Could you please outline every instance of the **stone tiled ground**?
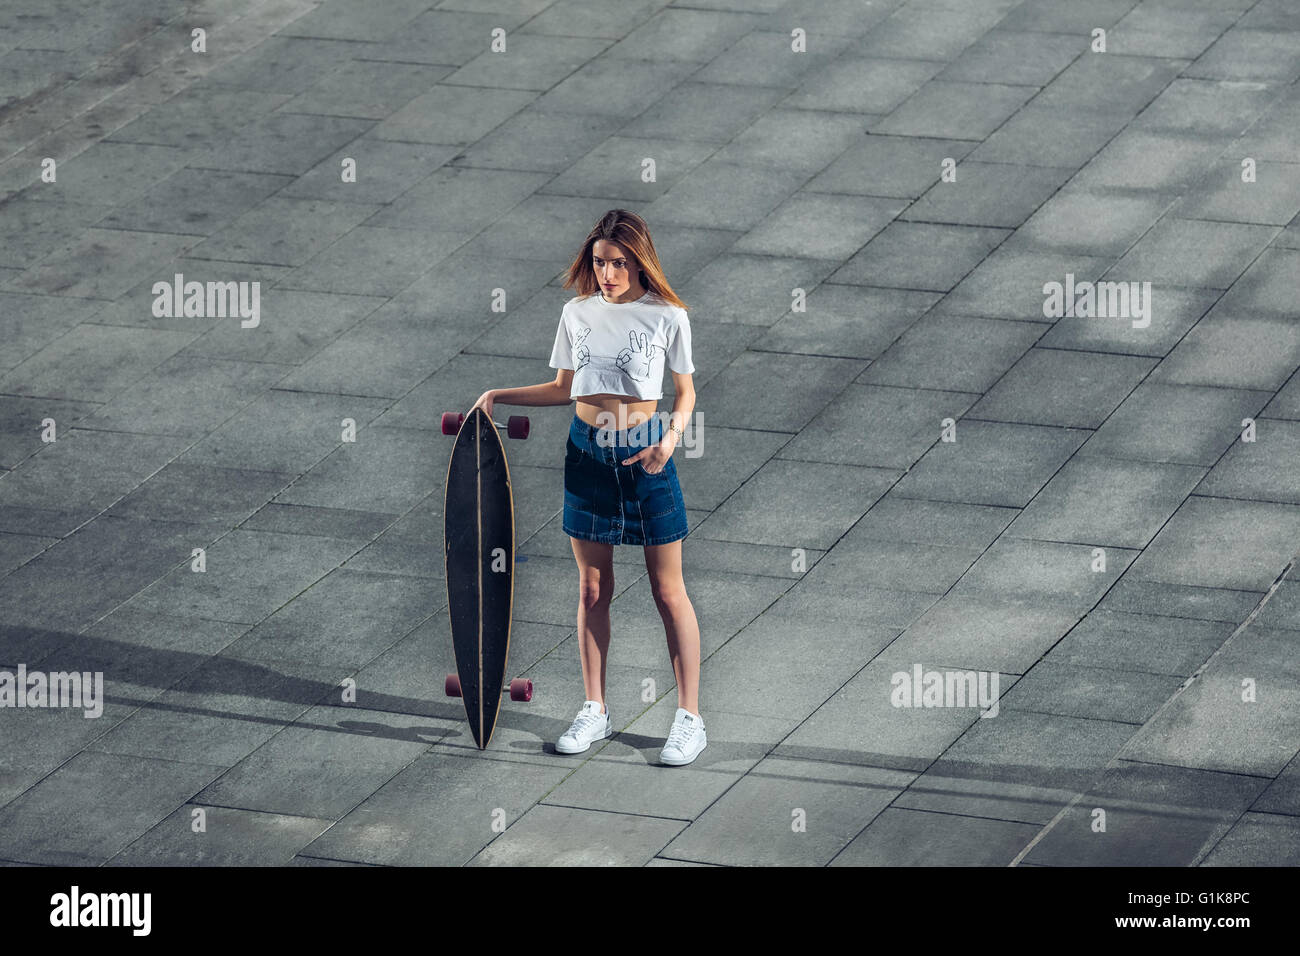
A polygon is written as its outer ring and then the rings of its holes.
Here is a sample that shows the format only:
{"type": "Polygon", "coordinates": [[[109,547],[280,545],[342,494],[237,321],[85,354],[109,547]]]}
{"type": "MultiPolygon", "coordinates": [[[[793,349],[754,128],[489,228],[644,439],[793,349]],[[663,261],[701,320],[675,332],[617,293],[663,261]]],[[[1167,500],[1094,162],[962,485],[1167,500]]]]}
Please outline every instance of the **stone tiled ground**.
{"type": "Polygon", "coordinates": [[[0,709],[0,858],[35,864],[650,864],[1255,865],[1300,863],[1300,424],[1300,3],[1274,0],[697,0],[682,6],[590,0],[161,0],[83,4],[12,0],[0,21],[0,669],[104,671],[108,698],[98,719],[65,709],[0,709]],[[574,636],[576,570],[559,518],[565,408],[532,409],[533,440],[511,446],[520,544],[512,669],[538,684],[532,704],[507,703],[491,750],[479,753],[439,683],[451,660],[440,544],[447,442],[437,413],[467,407],[483,389],[545,381],[564,269],[596,217],[620,205],[643,214],[694,327],[700,454],[678,453],[692,530],[683,554],[703,641],[701,705],[711,744],[689,769],[655,764],[677,697],[639,549],[619,549],[608,699],[620,733],[576,759],[552,751],[583,695],[574,636]],[[202,281],[261,281],[261,321],[152,315],[152,284],[178,273],[202,281]],[[918,665],[996,675],[1000,712],[891,706],[891,675],[918,665]],[[1044,315],[1044,286],[1067,277],[1153,283],[1152,322],[1044,315]]]}

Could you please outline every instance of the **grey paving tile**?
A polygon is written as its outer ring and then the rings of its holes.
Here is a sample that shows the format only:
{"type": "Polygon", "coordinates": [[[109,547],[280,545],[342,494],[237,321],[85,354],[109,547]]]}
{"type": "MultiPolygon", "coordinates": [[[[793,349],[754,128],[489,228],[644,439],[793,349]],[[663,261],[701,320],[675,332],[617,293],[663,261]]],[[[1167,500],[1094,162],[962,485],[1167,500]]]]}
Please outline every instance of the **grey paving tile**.
{"type": "Polygon", "coordinates": [[[0,371],[8,371],[39,351],[90,316],[104,305],[103,301],[58,296],[11,293],[0,291],[0,335],[4,335],[5,347],[0,354],[0,371]]]}
{"type": "Polygon", "coordinates": [[[505,824],[516,825],[538,799],[571,770],[571,765],[552,758],[548,763],[532,764],[501,760],[491,753],[474,750],[463,756],[437,752],[421,755],[386,782],[306,848],[303,853],[382,865],[462,865],[499,836],[493,829],[494,811],[501,808],[505,824]]]}
{"type": "MultiPolygon", "coordinates": [[[[1216,290],[1174,288],[1163,284],[1152,286],[1146,308],[1145,327],[1135,327],[1133,318],[1089,318],[1075,317],[1057,321],[1038,343],[1045,347],[1163,357],[1170,352],[1214,303],[1219,294],[1216,290]]],[[[1139,389],[1153,387],[1143,384],[1139,389]]]]}
{"type": "Polygon", "coordinates": [[[924,222],[894,221],[866,244],[831,276],[831,281],[897,288],[948,291],[1009,234],[1008,230],[924,222]]]}
{"type": "Polygon", "coordinates": [[[87,322],[75,327],[1,377],[0,388],[11,394],[39,395],[59,399],[78,399],[102,402],[110,398],[196,338],[199,332],[157,331],[110,326],[87,322]]]}
{"type": "MultiPolygon", "coordinates": [[[[1297,119],[1300,115],[1300,99],[1291,94],[1277,98],[1232,147],[1234,153],[1244,156],[1251,156],[1258,161],[1271,160],[1288,163],[1293,162],[1300,139],[1297,134],[1297,119]]],[[[1238,179],[1240,174],[1238,165],[1238,179]]]]}
{"type": "Polygon", "coordinates": [[[1067,274],[1075,276],[1075,282],[1095,281],[1110,263],[1110,259],[1009,248],[1005,245],[995,250],[964,278],[947,296],[939,308],[943,312],[1040,322],[1044,319],[1044,282],[1049,281],[1065,282],[1067,274]]]}
{"type": "Polygon", "coordinates": [[[696,166],[690,177],[681,181],[647,206],[641,214],[650,221],[702,228],[719,228],[741,232],[761,221],[786,198],[799,188],[806,176],[800,171],[753,164],[742,165],[711,158],[696,166]]]}
{"type": "MultiPolygon", "coordinates": [[[[773,109],[758,119],[716,154],[717,162],[791,170],[810,174],[818,172],[861,138],[863,124],[860,116],[841,115],[827,111],[773,109]],[[800,143],[797,150],[789,148],[792,138],[800,143]]],[[[876,203],[884,208],[889,203],[876,203]]]]}
{"type": "Polygon", "coordinates": [[[1252,807],[1254,811],[1287,814],[1293,816],[1300,816],[1300,755],[1296,755],[1287,766],[1267,787],[1252,807]]]}
{"type": "Polygon", "coordinates": [[[1235,26],[1228,30],[1183,73],[1186,77],[1227,80],[1274,80],[1284,83],[1294,80],[1300,73],[1300,53],[1297,46],[1297,32],[1294,28],[1288,31],[1256,30],[1235,26]]]}
{"type": "Polygon", "coordinates": [[[1243,3],[1235,4],[1239,9],[1215,8],[1211,5],[1202,5],[1203,9],[1190,9],[1185,5],[1175,8],[1165,5],[1139,3],[1107,32],[1107,50],[1114,54],[1151,57],[1195,58],[1205,51],[1240,14],[1243,3]]]}
{"type": "Polygon", "coordinates": [[[231,141],[243,128],[270,113],[291,98],[291,94],[229,88],[200,79],[163,103],[155,105],[124,126],[110,133],[106,139],[112,141],[185,147],[196,150],[215,147],[231,141]]]}
{"type": "Polygon", "coordinates": [[[172,232],[190,235],[210,235],[223,225],[295,180],[290,176],[281,174],[183,168],[163,178],[146,179],[147,192],[140,196],[119,201],[118,207],[100,221],[103,227],[148,232],[172,232]]]}
{"type": "Polygon", "coordinates": [[[732,541],[824,549],[829,547],[898,479],[898,470],[858,466],[773,460],[764,465],[753,477],[706,519],[696,531],[700,536],[732,541]],[[797,488],[818,487],[816,497],[799,494],[797,488]],[[783,502],[781,512],[774,512],[774,501],[783,502]]]}
{"type": "Polygon", "coordinates": [[[764,333],[747,344],[755,349],[804,355],[838,356],[868,359],[880,355],[941,298],[937,293],[930,292],[845,285],[827,282],[810,291],[804,312],[787,312],[764,333]]]}
{"type": "Polygon", "coordinates": [[[261,813],[215,806],[207,807],[185,804],[109,860],[111,866],[256,866],[287,865],[294,855],[331,825],[334,821],[307,817],[261,813]],[[195,833],[195,811],[202,809],[204,830],[195,833]]]}
{"type": "Polygon", "coordinates": [[[364,54],[369,45],[362,42],[337,39],[277,35],[269,37],[246,52],[223,63],[208,74],[207,80],[213,84],[280,93],[298,93],[319,79],[337,70],[353,56],[364,54]]]}
{"type": "Polygon", "coordinates": [[[653,817],[537,805],[468,862],[475,866],[576,866],[644,865],[668,844],[684,827],[683,822],[653,817]]]}
{"type": "Polygon", "coordinates": [[[313,292],[334,292],[353,295],[388,296],[401,291],[464,243],[461,233],[370,227],[360,224],[278,281],[277,290],[303,290],[313,292]]]}
{"type": "Polygon", "coordinates": [[[1300,581],[1288,579],[1281,582],[1262,609],[1255,620],[1261,627],[1300,629],[1300,581]]]}
{"type": "Polygon", "coordinates": [[[431,739],[443,732],[427,718],[406,717],[352,707],[325,706],[310,709],[293,725],[283,730],[200,792],[195,801],[234,808],[338,820],[427,749],[431,739]]]}
{"type": "Polygon", "coordinates": [[[942,15],[936,16],[932,10],[905,4],[887,18],[876,25],[860,40],[850,48],[850,52],[883,56],[914,57],[930,60],[947,60],[956,58],[1003,17],[1010,4],[978,5],[952,5],[945,8],[942,15]]]}
{"type": "Polygon", "coordinates": [[[1030,99],[1037,91],[1036,87],[993,83],[949,82],[935,79],[929,82],[883,120],[872,125],[870,132],[877,134],[912,136],[945,137],[968,140],[983,140],[1030,99]]]}
{"type": "Polygon", "coordinates": [[[1040,829],[1037,825],[941,813],[926,812],[888,807],[830,863],[834,866],[1007,866],[1040,829]]]}
{"type": "Polygon", "coordinates": [[[1114,355],[1033,347],[968,411],[970,418],[1096,429],[1157,363],[1148,357],[1114,355]]]}
{"type": "Polygon", "coordinates": [[[939,598],[939,592],[917,590],[917,585],[910,583],[907,589],[873,587],[862,579],[871,577],[873,570],[864,560],[861,554],[833,550],[825,555],[770,607],[762,615],[783,623],[791,633],[805,627],[808,620],[818,620],[852,628],[864,625],[886,625],[897,630],[908,626],[939,598]]]}
{"type": "Polygon", "coordinates": [[[1101,0],[1084,8],[1067,0],[1029,0],[1012,10],[998,25],[999,29],[1008,29],[1032,31],[1059,31],[1075,33],[1085,33],[1093,27],[1110,27],[1122,19],[1136,4],[1138,0],[1101,0]]]}
{"type": "Polygon", "coordinates": [[[1182,685],[1181,676],[1115,669],[1108,665],[1099,667],[1053,661],[1050,657],[1035,665],[1004,697],[1004,707],[1010,711],[1023,711],[1088,718],[1141,725],[1182,685]]]}
{"type": "Polygon", "coordinates": [[[1206,473],[1204,468],[1199,466],[1105,458],[1098,456],[1080,456],[1069,460],[1007,529],[1008,536],[1067,542],[1083,542],[1134,549],[1145,547],[1206,473]]]}
{"type": "Polygon", "coordinates": [[[1138,732],[1125,748],[1124,758],[1182,767],[1272,777],[1277,776],[1297,752],[1297,733],[1296,632],[1288,629],[1273,629],[1252,625],[1234,636],[1198,677],[1138,732]],[[1243,682],[1249,678],[1258,684],[1256,701],[1244,702],[1243,682]]]}
{"type": "Polygon", "coordinates": [[[1046,86],[1034,100],[1037,105],[1057,109],[1104,108],[1116,114],[1135,116],[1151,103],[1177,76],[1187,61],[1154,57],[1110,56],[1088,52],[1080,56],[1046,86]]]}
{"type": "MultiPolygon", "coordinates": [[[[1243,418],[1256,416],[1268,398],[1268,392],[1250,389],[1171,384],[1147,380],[1134,389],[1080,450],[1080,454],[1163,462],[1194,464],[1210,467],[1217,462],[1225,450],[1240,438],[1243,418]]],[[[1159,377],[1164,368],[1162,364],[1152,375],[1159,377]]]]}
{"type": "Polygon", "coordinates": [[[1280,318],[1210,314],[1197,324],[1151,375],[1152,383],[1204,385],[1241,389],[1277,390],[1300,365],[1300,329],[1295,322],[1280,318]]]}
{"type": "Polygon", "coordinates": [[[1293,375],[1287,385],[1282,388],[1264,410],[1264,416],[1272,418],[1280,418],[1292,420],[1300,420],[1300,375],[1293,375]]]}
{"type": "MultiPolygon", "coordinates": [[[[152,585],[136,598],[141,607],[164,612],[179,612],[212,620],[257,623],[341,563],[357,549],[356,541],[312,537],[310,548],[304,548],[301,536],[236,530],[207,546],[205,574],[195,574],[187,560],[177,569],[174,551],[168,575],[155,574],[152,585]]],[[[188,547],[181,553],[188,557],[188,547]]]]}
{"type": "Polygon", "coordinates": [[[907,498],[892,491],[879,500],[853,528],[851,534],[856,539],[930,543],[953,547],[984,549],[996,539],[1016,516],[1016,510],[1011,508],[907,498]]]}
{"type": "Polygon", "coordinates": [[[836,400],[809,422],[808,426],[781,448],[776,457],[783,459],[865,465],[876,467],[907,469],[939,439],[942,419],[960,417],[977,398],[971,393],[850,384],[836,400]]]}
{"type": "Polygon", "coordinates": [[[1133,129],[1163,129],[1204,133],[1238,134],[1250,126],[1278,95],[1281,88],[1262,83],[1230,84],[1209,80],[1178,77],[1171,81],[1134,121],[1133,129]]]}
{"type": "Polygon", "coordinates": [[[219,773],[220,768],[197,763],[154,760],[88,753],[79,754],[21,796],[0,809],[0,830],[6,834],[6,853],[23,861],[61,865],[102,863],[158,823],[219,773]]]}
{"type": "MultiPolygon", "coordinates": [[[[623,54],[616,56],[612,47],[607,54],[591,60],[535,100],[532,105],[544,112],[578,112],[626,118],[658,101],[692,73],[679,62],[647,60],[623,54]]],[[[453,104],[449,102],[433,104],[440,109],[445,109],[453,104]]],[[[466,135],[470,142],[483,134],[476,129],[477,135],[466,135]]]]}
{"type": "Polygon", "coordinates": [[[1067,252],[1096,256],[1122,256],[1159,218],[1169,203],[1164,196],[1127,196],[1100,189],[1076,190],[1067,186],[1043,203],[1020,227],[1008,247],[1067,252]]]}
{"type": "Polygon", "coordinates": [[[301,265],[373,214],[378,206],[320,200],[271,197],[237,218],[194,247],[193,258],[258,262],[290,266],[301,265]]]}
{"type": "Polygon", "coordinates": [[[1072,170],[1068,168],[1033,165],[992,164],[969,160],[958,163],[955,182],[938,182],[903,212],[904,220],[1013,228],[1019,226],[1071,176],[1072,170]]]}
{"type": "Polygon", "coordinates": [[[924,315],[854,380],[862,383],[943,389],[947,388],[970,392],[985,392],[1022,356],[1048,327],[1044,324],[935,313],[924,315]],[[934,342],[944,342],[944,347],[936,348],[934,342]]]}
{"type": "Polygon", "coordinates": [[[678,858],[733,865],[824,865],[876,816],[908,781],[912,775],[895,771],[773,756],[765,759],[669,844],[663,853],[678,858]],[[802,824],[799,828],[792,824],[797,818],[802,824]]]}
{"type": "Polygon", "coordinates": [[[1084,609],[1061,604],[1045,603],[1040,595],[1022,598],[1013,592],[967,590],[960,593],[947,594],[923,614],[891,647],[891,652],[907,656],[911,660],[967,669],[994,670],[1009,674],[1023,674],[1075,624],[1084,609]]]}
{"type": "Polygon", "coordinates": [[[1072,429],[978,421],[964,421],[958,425],[957,441],[937,443],[898,483],[898,492],[901,496],[1023,508],[1084,441],[1086,432],[1072,429]]]}
{"type": "MultiPolygon", "coordinates": [[[[455,147],[387,141],[368,134],[355,139],[295,178],[276,195],[284,198],[315,199],[368,204],[385,204],[391,202],[430,176],[457,153],[455,147]],[[357,165],[357,177],[355,182],[342,182],[341,177],[342,160],[351,158],[357,165]]],[[[424,225],[432,227],[432,219],[424,225]]]]}
{"type": "MultiPolygon", "coordinates": [[[[1110,599],[1124,587],[1122,581],[1058,643],[1036,667],[1067,665],[1113,669],[1118,672],[1134,672],[1187,678],[1227,640],[1234,628],[1233,623],[1156,615],[1159,608],[1137,602],[1130,604],[1110,599]],[[1124,606],[1145,612],[1141,614],[1112,609],[1124,606]]],[[[1172,693],[1173,688],[1152,703],[1153,707],[1163,702],[1172,693]]]]}
{"type": "Polygon", "coordinates": [[[1163,191],[1183,189],[1204,176],[1229,141],[1227,136],[1125,129],[1108,142],[1079,172],[1071,182],[1072,186],[1085,189],[1122,189],[1142,191],[1163,191]]]}
{"type": "Polygon", "coordinates": [[[913,136],[879,135],[873,130],[842,153],[822,171],[808,182],[806,189],[827,193],[917,198],[939,181],[942,170],[941,162],[948,157],[960,162],[971,150],[971,142],[951,139],[913,136]]]}
{"type": "MultiPolygon", "coordinates": [[[[517,113],[455,157],[457,164],[473,167],[555,172],[561,176],[547,184],[546,191],[568,195],[601,194],[572,188],[575,183],[590,187],[575,167],[584,159],[587,163],[586,173],[590,176],[592,166],[599,165],[603,179],[615,179],[619,186],[606,194],[617,197],[651,198],[664,188],[641,182],[641,160],[647,152],[647,144],[639,141],[619,154],[618,160],[606,155],[597,162],[593,160],[593,151],[609,146],[609,138],[621,125],[611,117],[576,113],[542,113],[532,109],[517,113]]],[[[667,149],[655,146],[656,173],[661,167],[665,174],[686,172],[710,152],[682,144],[670,144],[667,149]],[[683,168],[680,161],[683,156],[696,157],[683,168]]]]}
{"type": "MultiPolygon", "coordinates": [[[[746,88],[765,86],[788,91],[798,86],[804,77],[836,61],[844,49],[874,21],[887,16],[898,0],[875,4],[870,9],[854,11],[845,5],[825,4],[804,11],[809,45],[804,53],[793,54],[789,33],[777,30],[756,29],[740,38],[691,75],[691,81],[735,85],[746,88]],[[840,13],[833,27],[827,23],[827,18],[835,14],[840,13]],[[846,16],[850,12],[861,12],[857,17],[846,16]]],[[[557,3],[529,24],[532,28],[540,24],[568,31],[571,27],[557,25],[567,3],[557,3]]]]}
{"type": "Polygon", "coordinates": [[[108,512],[116,517],[173,521],[206,526],[210,529],[225,529],[242,523],[293,480],[291,474],[258,470],[221,468],[210,465],[193,465],[169,463],[116,502],[108,512]]]}
{"type": "Polygon", "coordinates": [[[1141,277],[1142,281],[1211,288],[1228,288],[1256,258],[1277,231],[1271,227],[1237,223],[1213,222],[1167,216],[1161,220],[1107,272],[1107,278],[1141,277]]]}
{"type": "Polygon", "coordinates": [[[996,162],[1030,164],[1078,169],[1088,163],[1126,124],[1128,117],[1103,108],[1078,108],[1067,111],[1038,105],[1033,100],[1004,122],[970,153],[970,159],[981,162],[996,162]]]}
{"type": "Polygon", "coordinates": [[[185,149],[169,146],[101,141],[73,158],[58,163],[56,183],[40,183],[22,192],[22,196],[38,200],[71,203],[95,203],[110,199],[113,205],[137,201],[159,180],[168,178],[191,159],[185,149]]]}
{"type": "Polygon", "coordinates": [[[399,0],[377,9],[363,11],[346,4],[328,3],[307,12],[279,31],[284,36],[377,41],[385,41],[403,35],[413,20],[429,8],[428,0],[399,0]]]}
{"type": "Polygon", "coordinates": [[[1025,857],[1025,861],[1050,865],[1127,866],[1191,866],[1230,829],[1263,785],[1255,778],[1122,761],[1091,789],[1025,857]],[[1106,831],[1093,831],[1094,810],[1098,807],[1106,812],[1106,831]]]}
{"type": "MultiPolygon", "coordinates": [[[[1127,575],[1102,599],[1097,610],[1154,614],[1201,621],[1224,622],[1234,625],[1242,622],[1263,596],[1262,592],[1143,581],[1127,575]]],[[[1229,628],[1213,646],[1217,648],[1233,629],[1229,628]]],[[[1207,633],[1205,637],[1208,644],[1214,635],[1207,633]]]]}
{"type": "MultiPolygon", "coordinates": [[[[784,87],[764,82],[744,85],[730,76],[715,76],[711,67],[695,74],[642,111],[629,124],[610,117],[606,121],[621,128],[622,137],[628,137],[627,149],[640,150],[624,172],[623,192],[610,195],[630,195],[625,191],[641,181],[640,160],[648,145],[646,139],[658,140],[654,147],[659,176],[670,176],[685,156],[696,157],[691,166],[713,153],[717,145],[727,143],[780,101],[791,107],[784,87]]],[[[580,186],[582,174],[606,179],[610,172],[595,169],[589,153],[584,169],[566,169],[555,185],[580,186]]],[[[540,114],[548,120],[560,120],[562,114],[540,114]]],[[[804,57],[787,56],[780,58],[797,61],[804,57]]]]}
{"type": "MultiPolygon", "coordinates": [[[[494,25],[511,32],[528,21],[537,11],[531,3],[514,8],[499,8],[490,10],[486,7],[472,10],[426,9],[410,20],[395,34],[376,44],[367,57],[403,62],[458,65],[469,62],[484,45],[494,25]]],[[[404,7],[400,6],[389,10],[405,13],[404,7]]],[[[376,20],[377,24],[387,24],[387,20],[376,20]]]]}
{"type": "Polygon", "coordinates": [[[1300,508],[1294,505],[1191,495],[1131,567],[1137,579],[1266,592],[1282,568],[1296,555],[1295,542],[1300,531],[1300,508]]]}
{"type": "Polygon", "coordinates": [[[383,297],[287,290],[268,289],[264,297],[259,294],[259,325],[246,329],[238,318],[219,319],[180,352],[180,356],[191,357],[299,364],[314,356],[341,333],[354,326],[380,305],[383,297]]]}
{"type": "Polygon", "coordinates": [[[1200,863],[1204,866],[1295,866],[1300,860],[1300,820],[1292,817],[1261,813],[1246,813],[1200,863]]]}
{"type": "Polygon", "coordinates": [[[814,70],[807,71],[800,86],[783,101],[781,105],[793,108],[881,115],[890,113],[942,69],[941,64],[932,62],[933,57],[908,59],[903,51],[895,51],[882,58],[878,52],[865,52],[858,43],[852,46],[829,62],[814,70]]]}
{"type": "Polygon", "coordinates": [[[1300,268],[1300,251],[1282,248],[1270,248],[1263,251],[1260,255],[1224,295],[1214,314],[1222,312],[1231,317],[1242,315],[1253,317],[1266,316],[1294,319],[1296,295],[1300,290],[1295,271],[1300,268]]]}
{"type": "MultiPolygon", "coordinates": [[[[953,744],[974,723],[981,723],[979,699],[962,707],[894,706],[892,699],[897,685],[903,679],[910,681],[918,663],[925,671],[948,667],[945,656],[914,657],[908,649],[895,642],[828,697],[778,745],[773,755],[843,764],[893,768],[899,771],[921,772],[953,744]]],[[[1012,675],[999,674],[998,691],[1002,694],[1016,680],[1012,675]]],[[[985,677],[987,690],[992,690],[991,678],[985,677]]]]}
{"type": "Polygon", "coordinates": [[[853,255],[891,222],[907,206],[904,200],[845,196],[800,192],[789,198],[753,227],[731,247],[737,251],[763,255],[788,256],[808,255],[820,259],[845,259],[853,255]]]}
{"type": "Polygon", "coordinates": [[[454,146],[469,146],[537,99],[537,94],[532,91],[469,86],[455,86],[439,83],[375,125],[372,134],[380,139],[454,146]]]}
{"type": "MultiPolygon", "coordinates": [[[[151,672],[182,671],[177,679],[159,680],[159,693],[90,744],[91,751],[164,760],[189,759],[214,766],[233,767],[323,698],[339,699],[339,683],[348,673],[347,667],[285,666],[240,661],[221,653],[206,659],[175,646],[152,647],[149,655],[140,655],[151,672]]],[[[228,645],[244,627],[205,622],[210,647],[225,638],[228,645]]]]}
{"type": "Polygon", "coordinates": [[[1022,599],[1035,598],[1050,607],[1070,607],[1082,614],[1095,604],[1135,557],[1135,552],[1113,547],[1106,548],[1106,570],[1097,570],[1095,566],[1095,550],[1092,546],[1013,538],[1009,534],[1001,537],[984,552],[953,589],[951,596],[1003,594],[1010,598],[1022,599]]]}
{"type": "Polygon", "coordinates": [[[77,238],[64,242],[6,285],[6,291],[113,300],[155,272],[157,262],[169,260],[203,242],[198,236],[91,228],[80,231],[77,238]]]}
{"type": "Polygon", "coordinates": [[[906,790],[892,805],[899,808],[955,813],[1016,822],[1046,824],[1077,794],[1086,790],[1133,731],[1132,725],[1105,721],[1003,710],[996,719],[976,720],[968,732],[906,790]]]}
{"type": "Polygon", "coordinates": [[[863,360],[797,355],[785,355],[747,350],[697,392],[710,412],[709,423],[740,427],[753,427],[760,423],[753,418],[752,402],[754,394],[765,393],[773,397],[773,405],[761,419],[762,428],[795,432],[842,392],[846,384],[866,366],[863,360]]]}
{"type": "Polygon", "coordinates": [[[982,31],[939,76],[941,80],[1004,83],[1020,85],[1044,86],[1087,49],[1087,45],[1078,35],[1069,33],[1020,32],[999,29],[982,31]]]}
{"type": "Polygon", "coordinates": [[[1264,420],[1262,432],[1253,443],[1234,442],[1223,457],[1209,472],[1196,488],[1196,494],[1300,504],[1300,489],[1294,469],[1287,466],[1300,456],[1300,422],[1264,420]]]}

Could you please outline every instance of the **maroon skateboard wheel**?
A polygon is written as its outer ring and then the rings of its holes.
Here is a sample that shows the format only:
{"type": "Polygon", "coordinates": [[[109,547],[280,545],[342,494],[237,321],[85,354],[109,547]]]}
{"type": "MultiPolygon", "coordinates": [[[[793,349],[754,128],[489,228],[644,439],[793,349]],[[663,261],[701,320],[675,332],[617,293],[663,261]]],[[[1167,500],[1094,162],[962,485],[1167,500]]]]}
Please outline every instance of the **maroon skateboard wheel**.
{"type": "Polygon", "coordinates": [[[458,413],[444,412],[441,417],[441,430],[444,435],[457,435],[463,422],[465,417],[463,413],[458,413]]]}
{"type": "Polygon", "coordinates": [[[531,701],[533,692],[533,685],[531,679],[517,678],[511,680],[510,687],[510,697],[512,701],[531,701]]]}
{"type": "Polygon", "coordinates": [[[449,697],[462,697],[462,692],[458,674],[446,674],[444,685],[445,695],[449,697]]]}
{"type": "Polygon", "coordinates": [[[530,424],[529,419],[525,416],[509,416],[507,424],[507,432],[509,437],[513,439],[525,439],[529,436],[530,424]]]}

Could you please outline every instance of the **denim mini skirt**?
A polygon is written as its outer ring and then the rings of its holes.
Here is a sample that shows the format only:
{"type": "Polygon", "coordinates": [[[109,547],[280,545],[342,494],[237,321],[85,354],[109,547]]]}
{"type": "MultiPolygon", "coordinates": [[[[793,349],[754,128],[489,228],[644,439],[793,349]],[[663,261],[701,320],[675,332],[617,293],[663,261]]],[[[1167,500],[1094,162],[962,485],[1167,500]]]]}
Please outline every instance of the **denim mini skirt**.
{"type": "Polygon", "coordinates": [[[669,458],[660,473],[647,472],[640,461],[625,466],[619,462],[662,440],[663,420],[658,416],[630,429],[618,431],[591,426],[574,414],[565,450],[563,531],[571,537],[604,543],[646,546],[665,544],[684,538],[688,532],[688,520],[673,458],[669,458]]]}

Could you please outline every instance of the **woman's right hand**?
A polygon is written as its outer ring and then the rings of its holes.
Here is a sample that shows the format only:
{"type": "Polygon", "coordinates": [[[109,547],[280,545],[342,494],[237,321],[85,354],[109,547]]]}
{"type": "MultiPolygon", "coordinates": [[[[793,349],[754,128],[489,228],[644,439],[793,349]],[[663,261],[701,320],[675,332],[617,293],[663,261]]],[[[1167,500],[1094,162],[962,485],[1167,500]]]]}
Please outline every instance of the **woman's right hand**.
{"type": "Polygon", "coordinates": [[[491,419],[493,411],[494,399],[494,390],[490,389],[482,394],[471,408],[470,413],[475,408],[482,407],[486,415],[491,419]]]}

